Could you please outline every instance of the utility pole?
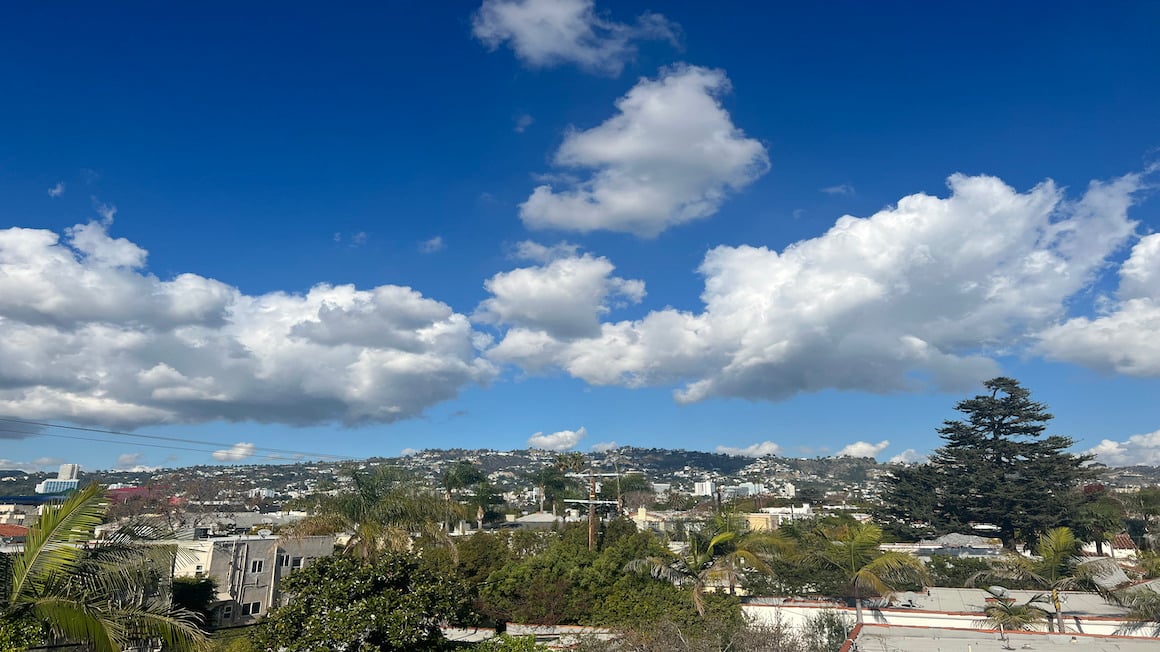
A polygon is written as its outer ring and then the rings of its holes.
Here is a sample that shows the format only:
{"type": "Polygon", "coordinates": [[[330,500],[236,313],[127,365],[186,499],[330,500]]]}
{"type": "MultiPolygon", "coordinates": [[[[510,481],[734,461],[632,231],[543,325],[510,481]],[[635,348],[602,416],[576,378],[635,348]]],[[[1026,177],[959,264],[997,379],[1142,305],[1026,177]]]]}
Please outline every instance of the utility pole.
{"type": "Polygon", "coordinates": [[[596,493],[596,480],[594,475],[590,471],[589,480],[589,509],[588,518],[589,524],[588,543],[590,552],[595,550],[596,532],[595,507],[596,493]]]}
{"type": "Polygon", "coordinates": [[[570,503],[588,503],[589,539],[589,550],[594,552],[596,540],[596,517],[595,506],[598,504],[618,504],[619,501],[599,500],[596,499],[596,477],[611,477],[618,474],[606,473],[595,473],[590,466],[587,476],[581,473],[569,473],[567,477],[579,478],[583,478],[587,477],[589,486],[588,497],[587,501],[572,499],[564,499],[563,502],[570,503]]]}

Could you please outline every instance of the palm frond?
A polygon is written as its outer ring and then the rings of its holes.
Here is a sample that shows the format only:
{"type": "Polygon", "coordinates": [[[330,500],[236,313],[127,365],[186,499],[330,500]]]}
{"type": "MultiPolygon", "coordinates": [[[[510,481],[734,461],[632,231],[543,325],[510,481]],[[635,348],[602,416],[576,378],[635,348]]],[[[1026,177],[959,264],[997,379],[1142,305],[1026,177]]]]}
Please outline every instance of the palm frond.
{"type": "Polygon", "coordinates": [[[40,621],[47,623],[55,636],[67,641],[83,641],[92,648],[94,652],[120,652],[126,644],[125,628],[100,609],[100,604],[89,604],[84,601],[57,596],[46,596],[37,599],[30,604],[32,611],[40,621]]]}
{"type": "Polygon", "coordinates": [[[23,551],[13,560],[8,601],[11,605],[32,599],[41,592],[52,576],[68,574],[78,566],[85,553],[77,544],[92,539],[93,530],[102,522],[106,506],[105,492],[101,486],[92,484],[72,495],[62,503],[46,505],[36,524],[29,529],[23,551]]]}

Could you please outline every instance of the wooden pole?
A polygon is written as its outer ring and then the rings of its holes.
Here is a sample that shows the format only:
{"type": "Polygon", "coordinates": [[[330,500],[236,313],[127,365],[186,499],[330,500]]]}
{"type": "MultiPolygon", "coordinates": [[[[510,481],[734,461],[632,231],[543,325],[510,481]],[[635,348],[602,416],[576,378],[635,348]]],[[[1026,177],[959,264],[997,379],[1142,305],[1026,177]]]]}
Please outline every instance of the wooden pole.
{"type": "Polygon", "coordinates": [[[595,506],[596,494],[596,477],[590,473],[589,480],[589,548],[590,552],[595,550],[596,534],[595,506]]]}

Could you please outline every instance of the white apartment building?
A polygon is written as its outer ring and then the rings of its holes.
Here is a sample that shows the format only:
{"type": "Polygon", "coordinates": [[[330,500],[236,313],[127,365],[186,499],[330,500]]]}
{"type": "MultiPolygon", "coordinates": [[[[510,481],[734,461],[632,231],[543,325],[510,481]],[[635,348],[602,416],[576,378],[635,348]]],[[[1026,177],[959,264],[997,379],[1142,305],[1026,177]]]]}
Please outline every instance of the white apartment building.
{"type": "Polygon", "coordinates": [[[76,489],[79,484],[78,476],[80,467],[76,464],[69,464],[65,463],[59,467],[57,479],[50,478],[43,481],[35,486],[34,491],[39,494],[53,494],[62,493],[76,489]]]}
{"type": "Polygon", "coordinates": [[[216,628],[253,624],[272,607],[280,604],[278,585],[282,578],[308,565],[316,558],[332,555],[336,538],[332,535],[299,537],[237,536],[200,540],[174,542],[180,549],[173,573],[175,577],[210,577],[215,580],[217,593],[216,602],[211,605],[210,626],[216,628]]]}
{"type": "Polygon", "coordinates": [[[695,482],[694,485],[693,496],[714,496],[715,484],[711,479],[699,482],[695,482]]]}

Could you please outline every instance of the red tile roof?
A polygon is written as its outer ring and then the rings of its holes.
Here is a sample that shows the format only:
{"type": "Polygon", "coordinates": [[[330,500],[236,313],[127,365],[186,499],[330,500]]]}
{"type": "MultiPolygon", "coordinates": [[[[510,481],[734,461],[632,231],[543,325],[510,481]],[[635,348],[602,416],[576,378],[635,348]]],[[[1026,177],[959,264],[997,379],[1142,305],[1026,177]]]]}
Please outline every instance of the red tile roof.
{"type": "Polygon", "coordinates": [[[28,528],[23,526],[7,524],[0,524],[0,537],[23,537],[27,535],[28,528]]]}
{"type": "Polygon", "coordinates": [[[1133,550],[1137,548],[1129,535],[1125,533],[1122,533],[1115,536],[1112,541],[1112,546],[1114,549],[1129,550],[1133,550]]]}

